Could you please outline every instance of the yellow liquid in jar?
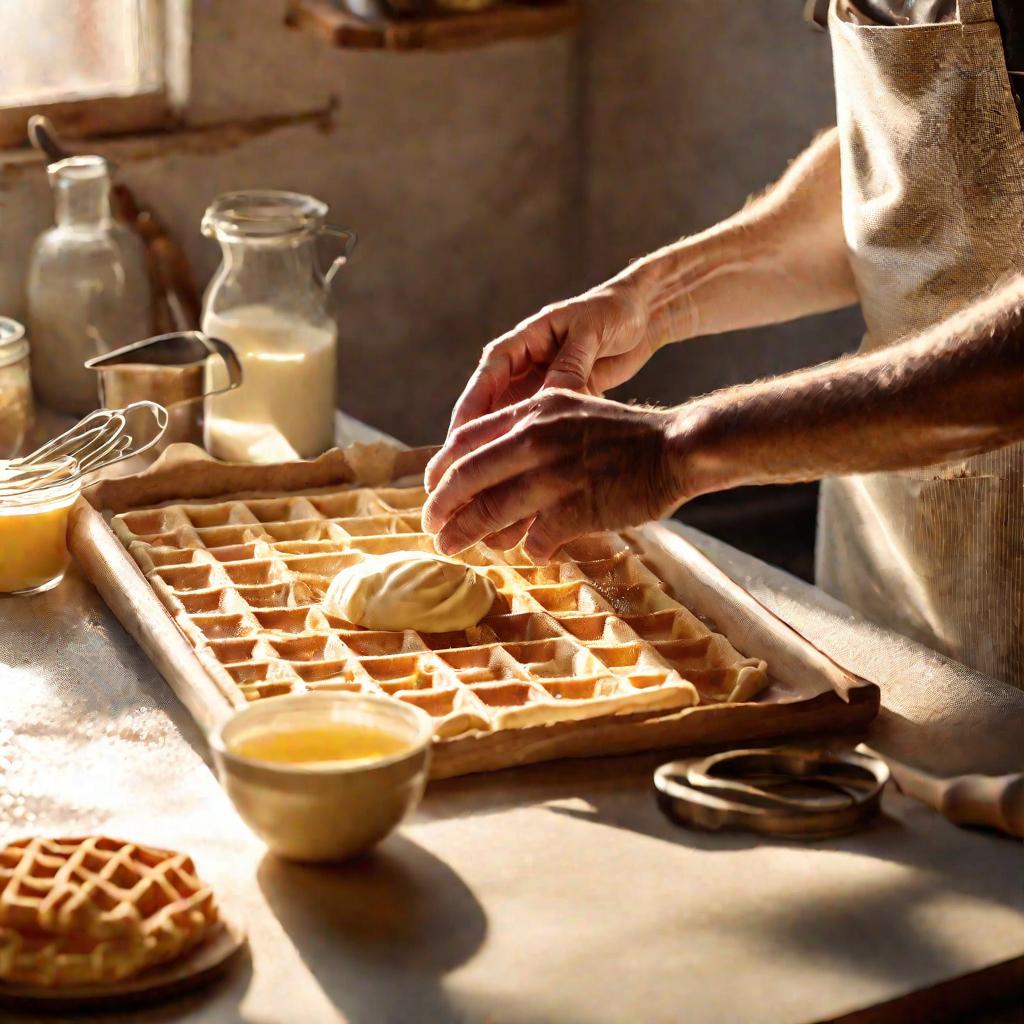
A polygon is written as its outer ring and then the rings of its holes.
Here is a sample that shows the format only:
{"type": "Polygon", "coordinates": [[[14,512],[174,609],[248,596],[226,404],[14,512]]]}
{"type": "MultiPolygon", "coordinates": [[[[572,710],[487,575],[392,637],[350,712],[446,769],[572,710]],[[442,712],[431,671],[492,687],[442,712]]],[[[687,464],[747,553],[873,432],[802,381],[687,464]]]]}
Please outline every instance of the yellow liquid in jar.
{"type": "Polygon", "coordinates": [[[70,504],[61,507],[4,514],[0,510],[0,593],[8,594],[38,588],[62,575],[69,561],[66,535],[70,508],[70,504]]]}
{"type": "Polygon", "coordinates": [[[289,730],[268,731],[251,735],[231,744],[231,749],[235,754],[249,759],[275,763],[306,764],[370,761],[389,757],[409,749],[409,743],[389,731],[369,726],[346,723],[332,723],[321,727],[289,730]]]}

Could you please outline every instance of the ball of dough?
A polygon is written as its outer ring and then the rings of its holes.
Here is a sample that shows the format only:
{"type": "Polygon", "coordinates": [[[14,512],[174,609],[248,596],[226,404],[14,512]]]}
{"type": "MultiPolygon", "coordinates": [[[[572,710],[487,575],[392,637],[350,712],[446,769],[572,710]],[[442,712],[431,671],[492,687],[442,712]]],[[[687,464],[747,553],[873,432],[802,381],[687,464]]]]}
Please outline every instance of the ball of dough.
{"type": "Polygon", "coordinates": [[[445,632],[464,629],[475,625],[488,613],[497,592],[490,580],[467,565],[425,552],[397,552],[368,559],[342,571],[331,583],[323,602],[325,610],[367,629],[395,631],[408,629],[426,632],[445,632]]]}

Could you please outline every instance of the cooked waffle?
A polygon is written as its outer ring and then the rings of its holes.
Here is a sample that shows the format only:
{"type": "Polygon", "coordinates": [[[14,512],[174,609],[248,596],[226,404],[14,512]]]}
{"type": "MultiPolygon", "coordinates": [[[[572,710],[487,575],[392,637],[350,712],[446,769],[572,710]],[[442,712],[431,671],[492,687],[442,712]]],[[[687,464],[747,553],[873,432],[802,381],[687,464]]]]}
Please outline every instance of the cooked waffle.
{"type": "Polygon", "coordinates": [[[102,837],[68,839],[31,838],[15,842],[0,850],[0,978],[7,982],[54,987],[112,984],[151,966],[173,960],[205,939],[217,924],[218,916],[211,890],[198,879],[192,861],[184,855],[102,837]]]}
{"type": "Polygon", "coordinates": [[[615,534],[590,535],[571,544],[549,566],[532,565],[519,548],[501,555],[478,544],[460,557],[493,581],[498,592],[490,611],[476,627],[444,634],[368,631],[324,611],[320,603],[335,574],[362,559],[399,550],[433,551],[433,540],[421,527],[422,486],[322,490],[288,495],[185,504],[129,511],[113,517],[115,530],[228,699],[236,705],[269,696],[316,690],[341,690],[387,695],[425,709],[434,719],[438,738],[610,715],[682,708],[703,702],[747,701],[768,682],[765,662],[744,657],[676,601],[623,538],[615,534]]]}

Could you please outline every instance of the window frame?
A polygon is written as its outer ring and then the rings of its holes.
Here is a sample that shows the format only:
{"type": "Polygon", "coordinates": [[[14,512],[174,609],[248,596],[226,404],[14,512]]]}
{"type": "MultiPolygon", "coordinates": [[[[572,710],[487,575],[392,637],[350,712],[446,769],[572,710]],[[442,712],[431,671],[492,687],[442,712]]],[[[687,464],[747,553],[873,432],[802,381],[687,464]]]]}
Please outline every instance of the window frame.
{"type": "Polygon", "coordinates": [[[102,93],[8,106],[0,105],[0,147],[15,147],[26,143],[28,119],[35,114],[43,114],[52,120],[62,137],[77,138],[119,134],[170,127],[180,121],[180,103],[175,95],[174,84],[180,78],[172,62],[180,57],[173,43],[183,39],[187,4],[184,0],[138,0],[145,36],[143,47],[151,53],[159,74],[159,82],[155,87],[129,94],[102,93]],[[181,19],[181,25],[174,25],[172,18],[181,19]]]}

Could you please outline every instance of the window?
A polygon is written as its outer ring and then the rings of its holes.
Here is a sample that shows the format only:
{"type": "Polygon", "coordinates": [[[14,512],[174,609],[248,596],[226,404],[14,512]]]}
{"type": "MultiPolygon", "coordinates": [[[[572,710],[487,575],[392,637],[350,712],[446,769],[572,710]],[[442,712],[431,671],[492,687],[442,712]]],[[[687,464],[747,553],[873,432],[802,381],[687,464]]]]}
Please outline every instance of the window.
{"type": "Polygon", "coordinates": [[[166,3],[184,9],[180,0],[121,0],[0,0],[0,36],[4,41],[4,54],[0,64],[0,146],[24,142],[26,121],[33,112],[51,115],[62,135],[79,136],[136,130],[168,123],[171,117],[167,37],[172,26],[165,23],[166,3]]]}

